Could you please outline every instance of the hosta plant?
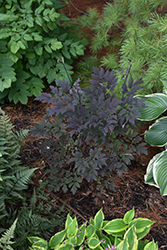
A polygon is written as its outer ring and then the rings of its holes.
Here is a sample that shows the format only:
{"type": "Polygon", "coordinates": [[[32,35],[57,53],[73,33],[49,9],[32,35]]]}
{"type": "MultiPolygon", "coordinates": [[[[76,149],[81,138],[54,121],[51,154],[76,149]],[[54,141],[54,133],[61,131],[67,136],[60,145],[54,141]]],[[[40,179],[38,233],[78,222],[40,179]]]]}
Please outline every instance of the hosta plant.
{"type": "Polygon", "coordinates": [[[71,33],[72,27],[65,26],[65,22],[69,20],[65,15],[59,13],[59,9],[63,7],[62,3],[57,0],[0,0],[0,103],[6,98],[15,103],[19,101],[24,104],[26,104],[29,96],[37,96],[40,94],[46,83],[50,84],[56,79],[61,79],[66,77],[65,71],[62,64],[57,63],[58,58],[64,57],[66,67],[69,75],[73,73],[71,64],[78,55],[83,55],[84,51],[84,46],[79,39],[72,31],[71,33]]]}
{"type": "Polygon", "coordinates": [[[153,94],[144,96],[137,96],[140,98],[146,98],[145,103],[146,107],[140,110],[141,115],[137,118],[143,121],[153,121],[157,118],[159,117],[149,128],[145,133],[145,141],[149,143],[150,145],[160,147],[165,147],[163,152],[159,153],[152,158],[149,163],[147,167],[147,169],[145,177],[145,181],[146,183],[157,187],[160,188],[161,195],[167,195],[167,146],[166,148],[167,142],[167,118],[166,114],[162,115],[167,109],[167,95],[162,93],[157,93],[153,94]]]}
{"type": "Polygon", "coordinates": [[[109,221],[104,220],[104,215],[102,209],[98,211],[94,218],[95,219],[91,218],[88,224],[86,223],[79,226],[76,218],[72,219],[68,214],[65,224],[65,229],[59,232],[52,236],[49,242],[41,238],[37,237],[28,237],[32,245],[31,250],[49,250],[53,249],[62,250],[77,250],[94,249],[101,250],[105,249],[126,250],[158,250],[158,244],[153,241],[148,243],[148,240],[142,241],[142,240],[149,232],[151,227],[154,222],[146,218],[138,218],[134,219],[134,208],[125,214],[123,219],[114,219],[109,221]]]}
{"type": "Polygon", "coordinates": [[[113,91],[117,83],[117,79],[114,73],[103,69],[94,68],[93,79],[89,80],[92,86],[80,89],[78,80],[71,86],[70,82],[60,80],[56,81],[57,86],[51,86],[51,93],[43,93],[36,99],[46,103],[52,104],[51,108],[47,110],[47,114],[44,116],[44,120],[35,125],[31,132],[33,134],[44,138],[43,142],[40,142],[40,149],[50,166],[47,171],[49,174],[49,186],[51,190],[57,191],[61,188],[65,193],[69,188],[74,194],[84,178],[89,181],[96,181],[99,175],[111,174],[114,169],[121,175],[122,171],[128,169],[127,167],[134,158],[133,153],[141,154],[141,152],[146,153],[145,144],[141,142],[140,136],[135,129],[136,118],[140,113],[139,108],[143,107],[143,101],[133,97],[135,92],[140,88],[141,79],[133,83],[132,77],[127,84],[127,76],[124,82],[122,90],[122,95],[121,99],[116,98],[113,91]]]}

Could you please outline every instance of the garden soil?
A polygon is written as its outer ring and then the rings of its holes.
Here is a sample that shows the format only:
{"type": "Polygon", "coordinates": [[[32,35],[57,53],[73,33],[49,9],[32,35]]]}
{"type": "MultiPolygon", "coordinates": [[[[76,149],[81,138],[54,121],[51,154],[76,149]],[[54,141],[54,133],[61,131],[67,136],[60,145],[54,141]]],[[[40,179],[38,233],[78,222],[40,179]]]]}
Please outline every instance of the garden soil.
{"type": "MultiPolygon", "coordinates": [[[[98,210],[102,208],[106,219],[122,218],[127,211],[135,207],[135,217],[145,217],[155,221],[150,232],[146,238],[152,240],[158,241],[159,249],[167,249],[167,197],[162,197],[158,189],[152,186],[146,185],[144,182],[144,176],[148,162],[156,153],[160,152],[159,149],[147,145],[148,149],[148,155],[146,156],[136,157],[129,168],[129,172],[123,172],[120,178],[116,173],[113,173],[115,192],[113,191],[106,190],[101,183],[89,183],[84,181],[80,188],[74,196],[70,193],[57,192],[59,193],[49,192],[45,189],[46,195],[49,199],[54,211],[57,209],[65,202],[65,209],[71,209],[83,222],[94,216],[98,210]]],[[[40,121],[45,113],[47,105],[36,101],[30,98],[28,104],[26,105],[7,103],[1,105],[2,108],[11,119],[12,124],[14,125],[16,130],[29,129],[33,126],[33,124],[40,121]]],[[[29,135],[21,148],[20,154],[22,163],[30,167],[36,167],[40,168],[35,173],[36,177],[33,177],[33,184],[29,185],[28,193],[31,197],[34,185],[38,188],[40,182],[44,182],[47,178],[45,171],[48,167],[47,162],[42,157],[37,146],[37,138],[29,135]]],[[[86,0],[82,1],[78,0],[73,0],[70,5],[65,8],[64,11],[68,17],[73,18],[87,11],[88,8],[95,7],[101,11],[103,5],[107,2],[103,0],[86,0]]],[[[139,128],[141,135],[147,127],[147,124],[146,127],[139,128]]]]}

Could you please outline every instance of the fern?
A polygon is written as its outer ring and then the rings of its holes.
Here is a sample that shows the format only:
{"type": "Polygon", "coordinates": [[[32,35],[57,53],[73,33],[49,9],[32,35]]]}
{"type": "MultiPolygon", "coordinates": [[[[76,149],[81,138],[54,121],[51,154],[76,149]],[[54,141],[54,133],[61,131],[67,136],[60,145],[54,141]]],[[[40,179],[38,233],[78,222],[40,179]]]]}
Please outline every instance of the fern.
{"type": "Polygon", "coordinates": [[[14,250],[11,246],[13,243],[14,245],[14,242],[10,240],[13,238],[14,238],[14,233],[16,226],[16,224],[18,220],[18,217],[13,223],[11,227],[4,233],[0,239],[0,248],[2,248],[4,250],[14,250]]]}
{"type": "Polygon", "coordinates": [[[21,145],[20,144],[20,140],[21,142],[26,134],[27,136],[27,130],[15,133],[12,130],[14,127],[10,122],[9,118],[0,107],[0,154],[1,152],[0,161],[0,221],[5,218],[7,219],[10,213],[8,207],[10,203],[10,209],[12,210],[17,201],[24,198],[21,192],[22,190],[26,189],[31,176],[36,169],[30,169],[24,166],[20,166],[19,154],[21,145]]]}

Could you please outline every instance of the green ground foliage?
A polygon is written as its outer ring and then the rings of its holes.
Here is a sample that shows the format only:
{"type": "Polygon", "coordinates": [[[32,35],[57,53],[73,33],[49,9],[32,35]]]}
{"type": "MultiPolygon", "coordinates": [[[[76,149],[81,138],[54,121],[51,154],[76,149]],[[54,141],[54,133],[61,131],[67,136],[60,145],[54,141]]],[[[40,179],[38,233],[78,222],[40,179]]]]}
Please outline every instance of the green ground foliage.
{"type": "Polygon", "coordinates": [[[59,9],[65,6],[60,2],[56,0],[4,0],[6,1],[0,0],[0,102],[3,102],[5,98],[7,98],[15,103],[19,101],[24,104],[26,104],[29,96],[38,96],[46,85],[46,83],[50,84],[56,79],[61,79],[66,78],[65,70],[62,64],[57,62],[58,59],[63,57],[69,75],[71,76],[73,73],[71,64],[76,57],[84,54],[84,46],[82,42],[72,31],[72,27],[65,25],[69,20],[64,14],[59,13],[59,9]]]}
{"type": "MultiPolygon", "coordinates": [[[[104,48],[107,52],[106,55],[100,58],[100,62],[101,66],[117,71],[119,69],[124,71],[128,68],[130,59],[132,65],[130,73],[134,80],[136,80],[142,77],[144,88],[141,93],[147,94],[149,93],[162,91],[162,83],[167,77],[167,18],[165,14],[163,14],[163,8],[166,4],[166,1],[162,0],[115,0],[117,1],[108,2],[103,9],[102,15],[100,15],[96,9],[89,9],[88,14],[78,18],[83,27],[87,27],[91,29],[93,36],[91,44],[91,48],[94,55],[97,55],[100,50],[104,48]]],[[[119,84],[117,91],[121,90],[119,84]]]]}

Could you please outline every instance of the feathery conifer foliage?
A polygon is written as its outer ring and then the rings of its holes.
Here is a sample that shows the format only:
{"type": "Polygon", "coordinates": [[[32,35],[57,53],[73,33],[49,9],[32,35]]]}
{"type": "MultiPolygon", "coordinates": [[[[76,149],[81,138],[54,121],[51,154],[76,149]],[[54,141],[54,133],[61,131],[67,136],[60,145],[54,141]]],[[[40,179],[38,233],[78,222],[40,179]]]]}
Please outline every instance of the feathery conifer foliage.
{"type": "MultiPolygon", "coordinates": [[[[94,33],[91,46],[92,50],[95,54],[101,49],[106,48],[108,52],[106,55],[101,58],[101,66],[114,70],[122,69],[125,71],[129,64],[129,58],[132,63],[132,65],[130,74],[135,81],[142,76],[143,84],[144,88],[141,93],[147,94],[151,92],[157,92],[162,91],[162,82],[167,79],[167,15],[163,11],[163,6],[166,6],[166,1],[162,0],[147,0],[149,1],[141,0],[114,0],[116,1],[109,2],[104,6],[102,16],[95,9],[91,9],[88,11],[88,15],[84,15],[79,18],[81,24],[85,27],[89,27],[94,33]]],[[[119,88],[121,93],[120,86],[119,88]]]]}

